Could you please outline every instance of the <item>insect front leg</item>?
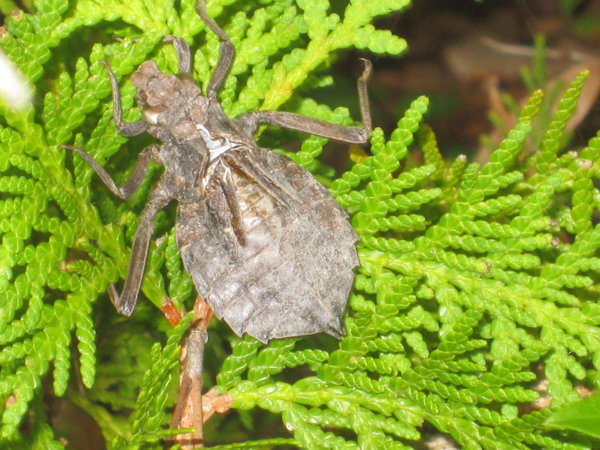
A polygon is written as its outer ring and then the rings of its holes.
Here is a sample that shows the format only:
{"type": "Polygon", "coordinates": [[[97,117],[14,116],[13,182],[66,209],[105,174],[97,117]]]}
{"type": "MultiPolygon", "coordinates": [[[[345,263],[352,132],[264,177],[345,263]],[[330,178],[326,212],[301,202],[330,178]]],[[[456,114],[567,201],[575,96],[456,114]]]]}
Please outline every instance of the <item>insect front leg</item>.
{"type": "Polygon", "coordinates": [[[357,83],[358,92],[361,115],[362,127],[343,126],[289,112],[273,111],[256,111],[243,114],[234,120],[247,132],[253,135],[259,124],[270,124],[332,139],[343,142],[361,144],[366,143],[370,135],[372,126],[367,89],[367,84],[372,72],[372,66],[369,60],[363,59],[364,69],[362,74],[357,83]]]}
{"type": "Polygon", "coordinates": [[[112,302],[119,313],[126,316],[130,316],[135,307],[140,289],[146,263],[150,240],[153,233],[154,221],[157,212],[168,204],[172,198],[159,183],[154,187],[150,193],[148,201],[141,215],[138,227],[133,242],[128,272],[122,293],[119,295],[114,285],[110,285],[109,290],[109,296],[112,302]]]}
{"type": "Polygon", "coordinates": [[[225,78],[231,67],[235,54],[235,50],[233,45],[228,37],[225,33],[216,23],[213,19],[209,17],[206,11],[206,4],[205,0],[198,0],[196,6],[196,11],[199,16],[208,27],[212,31],[218,36],[221,41],[219,52],[219,59],[209,82],[206,95],[210,99],[217,99],[217,94],[221,87],[225,78]]]}
{"type": "Polygon", "coordinates": [[[173,36],[166,36],[163,40],[163,42],[168,42],[172,43],[178,55],[178,68],[179,74],[191,74],[191,55],[189,46],[184,39],[173,36]]]}
{"type": "Polygon", "coordinates": [[[135,122],[122,122],[122,116],[121,99],[118,84],[115,76],[109,64],[105,61],[100,61],[105,67],[108,72],[112,88],[113,106],[113,115],[117,131],[122,135],[126,137],[130,137],[138,135],[145,131],[146,131],[148,125],[146,121],[142,119],[135,122]]]}
{"type": "Polygon", "coordinates": [[[105,169],[94,160],[92,156],[82,149],[69,145],[63,145],[62,148],[74,151],[77,153],[91,166],[111,192],[122,199],[127,199],[136,191],[143,180],[149,164],[150,160],[158,161],[158,153],[159,147],[155,146],[151,146],[143,150],[139,155],[135,166],[128,180],[120,187],[119,187],[105,169]]]}

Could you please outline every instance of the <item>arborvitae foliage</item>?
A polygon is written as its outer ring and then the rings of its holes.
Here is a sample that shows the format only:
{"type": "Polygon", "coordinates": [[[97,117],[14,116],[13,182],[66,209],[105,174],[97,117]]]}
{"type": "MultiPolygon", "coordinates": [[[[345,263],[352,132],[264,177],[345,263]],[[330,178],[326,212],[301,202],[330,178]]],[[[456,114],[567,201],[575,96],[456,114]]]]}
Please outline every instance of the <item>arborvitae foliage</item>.
{"type": "MultiPolygon", "coordinates": [[[[300,151],[287,154],[325,182],[350,215],[358,235],[361,261],[346,318],[346,336],[339,342],[323,336],[275,341],[265,346],[247,337],[239,340],[225,325],[213,322],[206,357],[206,383],[235,398],[228,419],[214,418],[206,433],[209,443],[261,438],[252,431],[252,415],[267,409],[291,431],[289,436],[245,443],[247,447],[289,445],[307,448],[406,448],[440,433],[465,448],[579,448],[574,437],[543,429],[548,409],[534,409],[542,385],[555,406],[578,400],[577,388],[598,389],[600,357],[600,308],[597,303],[600,235],[598,223],[600,134],[581,149],[566,148],[565,123],[572,113],[585,78],[584,72],[570,85],[549,124],[540,130],[536,121],[543,95],[538,91],[529,98],[516,125],[483,166],[468,164],[464,156],[447,163],[440,155],[433,132],[422,123],[429,102],[423,96],[414,101],[389,138],[376,128],[368,153],[355,152],[354,165],[339,177],[318,159],[327,140],[266,130],[260,144],[276,149],[293,138],[302,140],[300,151]],[[422,150],[422,164],[413,158],[417,149],[422,150]]],[[[192,0],[147,2],[39,0],[34,14],[18,13],[7,19],[0,46],[36,87],[35,105],[22,113],[3,108],[0,132],[0,381],[1,443],[14,448],[63,448],[49,422],[48,398],[61,395],[94,418],[113,447],[160,448],[175,398],[179,343],[190,318],[171,330],[159,310],[143,299],[132,319],[118,319],[105,294],[108,284],[126,276],[130,244],[152,175],[140,193],[126,203],[112,197],[82,160],[60,149],[61,144],[75,144],[87,150],[118,179],[124,180],[140,149],[152,141],[120,138],[113,125],[109,78],[99,61],[108,60],[120,81],[126,121],[139,118],[129,74],[144,60],[154,59],[164,71],[176,72],[174,48],[160,41],[165,34],[186,38],[194,50],[194,76],[203,86],[216,62],[218,41],[197,18],[192,0]]],[[[374,17],[404,8],[409,0],[358,0],[331,8],[325,0],[212,1],[207,8],[236,45],[237,57],[220,99],[230,116],[254,109],[284,109],[344,124],[353,123],[347,110],[319,104],[306,95],[310,88],[332,82],[323,71],[339,49],[352,46],[378,53],[400,54],[405,42],[370,25],[374,17]]],[[[142,291],[158,308],[166,297],[190,310],[195,295],[174,243],[172,209],[160,214],[142,291]]]]}

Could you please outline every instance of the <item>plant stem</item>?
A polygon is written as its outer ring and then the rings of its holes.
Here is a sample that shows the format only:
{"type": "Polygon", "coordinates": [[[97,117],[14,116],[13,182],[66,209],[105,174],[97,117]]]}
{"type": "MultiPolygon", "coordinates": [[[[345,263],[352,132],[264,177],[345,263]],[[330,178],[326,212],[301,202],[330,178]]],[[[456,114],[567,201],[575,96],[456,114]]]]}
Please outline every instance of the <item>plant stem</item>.
{"type": "Polygon", "coordinates": [[[175,440],[184,449],[203,448],[202,382],[204,348],[208,338],[206,330],[212,316],[212,311],[203,298],[198,296],[194,307],[195,317],[190,330],[182,347],[181,356],[182,368],[180,378],[180,386],[178,400],[174,410],[171,428],[194,428],[195,432],[176,435],[175,440]]]}

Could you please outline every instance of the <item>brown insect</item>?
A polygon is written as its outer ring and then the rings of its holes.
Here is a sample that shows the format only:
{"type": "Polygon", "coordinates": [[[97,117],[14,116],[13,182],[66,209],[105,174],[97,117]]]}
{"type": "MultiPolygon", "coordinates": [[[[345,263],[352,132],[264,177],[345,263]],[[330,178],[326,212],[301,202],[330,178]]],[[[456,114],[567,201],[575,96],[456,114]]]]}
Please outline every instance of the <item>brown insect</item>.
{"type": "Polygon", "coordinates": [[[205,298],[217,317],[224,319],[238,335],[248,333],[260,341],[325,332],[337,337],[344,331],[341,319],[353,281],[353,270],[358,263],[355,247],[357,236],[348,222],[347,216],[324,187],[308,172],[284,156],[257,146],[252,135],[260,124],[275,125],[349,143],[365,143],[370,135],[371,124],[366,85],[371,73],[371,63],[365,60],[363,73],[357,83],[363,127],[346,127],[286,112],[256,110],[231,119],[224,114],[217,96],[234,58],[234,48],[228,37],[208,15],[203,0],[197,4],[197,14],[220,39],[220,57],[204,96],[191,77],[191,55],[187,44],[182,38],[168,37],[163,40],[173,43],[179,58],[179,75],[163,74],[152,60],[143,62],[131,78],[138,91],[136,99],[144,118],[132,123],[123,122],[118,84],[110,66],[106,63],[113,91],[114,119],[119,134],[129,137],[147,132],[163,142],[142,151],[128,181],[119,187],[105,170],[84,150],[67,145],[89,163],[111,192],[123,199],[130,197],[139,186],[151,160],[165,167],[163,175],[150,192],[135,235],[127,278],[120,296],[112,284],[108,292],[118,312],[128,316],[133,312],[140,288],[156,213],[174,199],[178,201],[176,228],[177,243],[185,266],[200,294],[205,298]]]}

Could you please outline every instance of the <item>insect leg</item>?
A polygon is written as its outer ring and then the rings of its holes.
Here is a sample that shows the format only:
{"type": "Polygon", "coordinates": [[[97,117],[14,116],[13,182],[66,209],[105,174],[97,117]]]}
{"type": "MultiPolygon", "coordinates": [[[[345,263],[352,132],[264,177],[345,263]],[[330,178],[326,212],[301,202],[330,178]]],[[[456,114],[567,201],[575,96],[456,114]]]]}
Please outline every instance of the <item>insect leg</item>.
{"type": "Polygon", "coordinates": [[[118,84],[115,76],[109,64],[105,61],[100,61],[105,67],[108,72],[112,88],[113,106],[114,113],[113,114],[116,127],[118,132],[125,137],[130,137],[138,135],[147,130],[147,123],[145,120],[141,119],[135,122],[122,122],[122,114],[121,101],[118,84]]]}
{"type": "Polygon", "coordinates": [[[112,193],[120,198],[125,199],[129,198],[137,189],[143,180],[149,164],[150,160],[158,160],[157,156],[158,146],[150,146],[143,150],[139,155],[135,166],[129,178],[121,187],[117,186],[115,182],[102,166],[97,163],[86,151],[77,147],[63,144],[62,148],[74,151],[80,155],[92,168],[98,175],[107,187],[112,193]]]}
{"type": "Polygon", "coordinates": [[[147,203],[141,215],[138,227],[133,242],[128,272],[122,293],[121,292],[120,296],[113,284],[109,288],[109,296],[112,302],[119,313],[126,316],[131,315],[136,304],[141,285],[147,257],[150,240],[153,232],[154,220],[156,213],[170,202],[171,198],[159,184],[151,192],[147,203]]]}
{"type": "Polygon", "coordinates": [[[197,13],[207,26],[212,31],[218,36],[221,41],[219,59],[208,85],[206,96],[210,99],[216,99],[217,94],[221,87],[225,78],[231,67],[235,54],[235,50],[233,45],[228,37],[225,33],[208,15],[206,11],[206,4],[205,0],[198,0],[196,6],[197,13]]]}
{"type": "Polygon", "coordinates": [[[363,59],[364,69],[362,74],[357,83],[362,123],[362,127],[343,126],[289,112],[273,111],[255,111],[243,114],[235,119],[243,129],[251,134],[255,132],[259,124],[264,123],[283,127],[348,143],[366,143],[370,135],[372,125],[367,90],[367,84],[372,72],[372,66],[369,60],[363,59]]]}
{"type": "Polygon", "coordinates": [[[372,124],[367,86],[372,74],[373,69],[370,61],[364,58],[360,58],[364,65],[363,72],[357,81],[357,90],[359,98],[359,105],[361,113],[361,122],[364,128],[370,136],[372,128],[372,124]]]}
{"type": "Polygon", "coordinates": [[[191,73],[191,55],[189,46],[184,39],[173,36],[166,36],[163,40],[163,42],[168,42],[172,43],[178,55],[178,66],[179,74],[187,74],[191,73]]]}

